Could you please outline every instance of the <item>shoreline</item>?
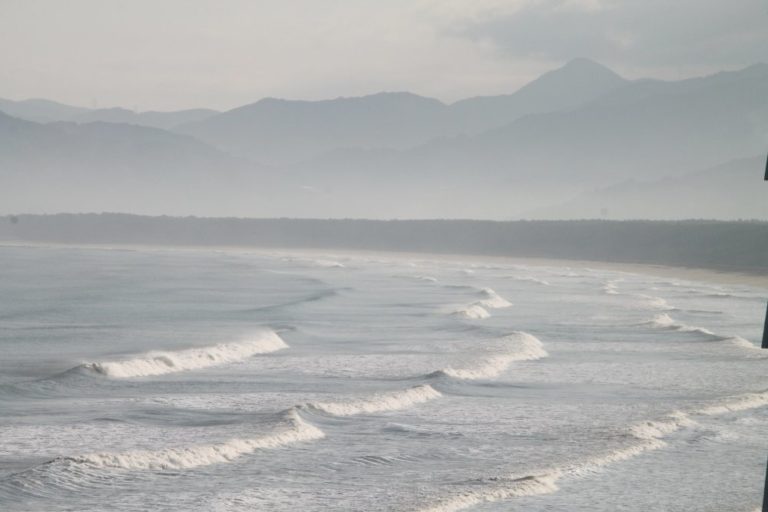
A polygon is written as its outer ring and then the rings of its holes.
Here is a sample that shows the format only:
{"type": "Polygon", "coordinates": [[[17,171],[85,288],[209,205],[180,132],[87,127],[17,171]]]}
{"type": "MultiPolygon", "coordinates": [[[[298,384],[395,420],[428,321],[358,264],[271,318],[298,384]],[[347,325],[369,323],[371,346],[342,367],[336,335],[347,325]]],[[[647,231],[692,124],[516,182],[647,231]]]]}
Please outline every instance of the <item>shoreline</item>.
{"type": "Polygon", "coordinates": [[[338,255],[343,256],[381,256],[398,259],[482,263],[511,264],[546,267],[563,267],[607,270],[635,274],[640,274],[694,281],[701,281],[717,284],[745,285],[765,289],[768,293],[768,272],[764,273],[736,270],[728,271],[705,268],[634,263],[614,262],[591,260],[563,259],[532,257],[498,256],[463,254],[453,254],[418,252],[376,251],[307,249],[303,250],[277,248],[273,251],[281,251],[328,256],[338,255]]]}
{"type": "Polygon", "coordinates": [[[706,282],[714,284],[744,285],[768,290],[768,272],[763,273],[745,270],[720,270],[708,268],[681,266],[588,260],[533,257],[501,256],[402,251],[377,251],[345,249],[261,247],[247,246],[215,245],[154,245],[132,244],[90,244],[48,243],[4,240],[0,242],[0,247],[58,248],[113,250],[166,250],[189,251],[218,251],[297,254],[321,256],[364,257],[383,257],[398,259],[480,263],[512,264],[547,267],[570,267],[589,268],[694,281],[706,282]]]}

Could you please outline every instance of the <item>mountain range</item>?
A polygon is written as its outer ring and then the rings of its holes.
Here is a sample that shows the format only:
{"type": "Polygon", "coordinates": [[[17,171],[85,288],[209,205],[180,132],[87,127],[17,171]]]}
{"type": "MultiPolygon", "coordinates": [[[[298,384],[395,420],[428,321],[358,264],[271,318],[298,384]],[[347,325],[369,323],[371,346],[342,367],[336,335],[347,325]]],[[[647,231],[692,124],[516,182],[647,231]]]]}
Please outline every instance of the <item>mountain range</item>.
{"type": "Polygon", "coordinates": [[[498,219],[528,216],[547,218],[609,217],[614,218],[767,217],[768,192],[751,186],[763,178],[760,157],[768,143],[768,65],[759,64],[740,70],[680,81],[626,80],[602,65],[586,59],[578,59],[545,74],[512,94],[467,99],[451,104],[405,92],[318,101],[291,101],[270,98],[224,112],[202,109],[173,112],[136,112],[124,109],[86,109],[44,100],[0,101],[0,173],[4,184],[0,196],[7,212],[114,211],[161,214],[399,218],[469,217],[498,219]]]}

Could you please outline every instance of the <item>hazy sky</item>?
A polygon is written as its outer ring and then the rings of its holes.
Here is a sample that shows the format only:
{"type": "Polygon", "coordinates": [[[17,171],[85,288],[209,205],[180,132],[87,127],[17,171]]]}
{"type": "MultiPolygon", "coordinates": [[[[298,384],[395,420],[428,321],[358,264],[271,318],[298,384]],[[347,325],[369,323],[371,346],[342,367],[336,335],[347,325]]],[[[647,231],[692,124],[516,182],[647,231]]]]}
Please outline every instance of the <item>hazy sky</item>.
{"type": "Polygon", "coordinates": [[[0,0],[0,97],[15,99],[44,97],[76,105],[166,110],[195,107],[231,108],[269,96],[310,99],[360,95],[381,91],[407,90],[448,101],[475,95],[506,93],[574,57],[590,57],[631,78],[646,76],[678,78],[737,68],[768,59],[768,0],[429,0],[0,0]]]}

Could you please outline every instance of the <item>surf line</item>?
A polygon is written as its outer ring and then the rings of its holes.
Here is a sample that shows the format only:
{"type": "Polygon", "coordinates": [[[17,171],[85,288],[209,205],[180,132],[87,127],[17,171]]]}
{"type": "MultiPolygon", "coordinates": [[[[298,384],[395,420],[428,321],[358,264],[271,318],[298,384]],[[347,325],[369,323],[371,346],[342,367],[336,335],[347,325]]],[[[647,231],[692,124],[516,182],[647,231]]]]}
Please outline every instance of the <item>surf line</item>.
{"type": "Polygon", "coordinates": [[[529,475],[511,475],[485,478],[486,485],[468,485],[467,488],[427,506],[417,509],[420,512],[455,512],[490,502],[505,501],[518,497],[548,494],[558,491],[557,481],[567,478],[584,478],[600,471],[606,466],[636,457],[646,452],[663,448],[668,445],[662,438],[683,429],[692,427],[697,424],[694,418],[698,416],[713,416],[759,408],[768,405],[768,391],[750,393],[716,401],[704,407],[687,412],[675,411],[657,420],[641,422],[630,427],[626,434],[633,439],[633,443],[625,447],[606,453],[591,457],[579,462],[535,472],[529,475]]]}
{"type": "Polygon", "coordinates": [[[49,462],[48,465],[58,463],[81,465],[97,468],[108,468],[132,470],[154,470],[187,469],[227,462],[259,450],[273,449],[296,443],[325,438],[324,432],[315,426],[303,420],[294,408],[283,413],[282,425],[271,433],[251,438],[234,438],[218,443],[164,448],[159,450],[135,450],[123,452],[102,452],[76,456],[60,457],[49,462]]]}
{"type": "Polygon", "coordinates": [[[514,305],[490,288],[483,288],[478,291],[479,300],[452,312],[452,315],[467,319],[485,319],[491,316],[487,309],[498,309],[510,307],[514,305]]]}
{"type": "MultiPolygon", "coordinates": [[[[305,410],[340,417],[387,412],[412,407],[444,396],[428,383],[406,389],[380,393],[347,401],[312,402],[294,407],[283,413],[283,426],[272,433],[253,438],[234,438],[219,443],[166,448],[158,450],[135,450],[115,453],[105,452],[57,458],[46,464],[65,463],[100,468],[111,468],[131,470],[155,470],[186,469],[231,461],[241,456],[263,449],[272,449],[299,442],[316,440],[325,437],[324,432],[302,418],[299,412],[305,410]]],[[[537,359],[547,355],[538,339],[528,333],[516,332],[504,338],[508,341],[515,340],[519,342],[518,349],[502,354],[497,354],[472,366],[464,368],[447,368],[434,373],[460,379],[476,379],[493,377],[500,373],[514,361],[537,359]]]]}
{"type": "Polygon", "coordinates": [[[657,329],[678,332],[698,334],[714,341],[728,341],[737,346],[749,349],[759,349],[760,347],[756,346],[746,339],[736,335],[721,335],[713,332],[705,328],[686,324],[675,320],[669,314],[663,313],[655,316],[652,320],[639,324],[645,326],[657,329]]]}
{"type": "MultiPolygon", "coordinates": [[[[422,384],[407,389],[380,393],[347,401],[311,402],[293,407],[281,413],[281,425],[269,433],[250,438],[234,438],[216,443],[171,447],[154,450],[131,450],[123,452],[102,452],[56,458],[35,469],[50,468],[82,468],[162,471],[187,469],[229,462],[240,457],[257,451],[280,448],[294,443],[307,442],[324,438],[326,434],[319,428],[301,417],[301,410],[341,417],[387,412],[412,407],[444,396],[430,384],[422,384]]],[[[504,342],[515,344],[508,352],[498,353],[465,367],[457,368],[450,367],[432,373],[426,377],[447,377],[465,380],[482,379],[496,376],[506,369],[512,362],[537,359],[548,355],[536,337],[524,332],[515,332],[503,338],[504,342]]]]}
{"type": "MultiPolygon", "coordinates": [[[[426,375],[425,379],[450,378],[461,380],[474,380],[494,378],[501,374],[514,362],[540,359],[548,356],[541,341],[533,335],[517,330],[498,340],[504,345],[502,349],[489,352],[472,363],[460,366],[450,366],[426,375]]],[[[351,416],[361,414],[370,414],[404,409],[440,398],[444,395],[430,384],[421,384],[410,388],[374,394],[368,397],[355,398],[345,401],[319,402],[311,402],[301,406],[311,411],[336,416],[351,416]]]]}
{"type": "Polygon", "coordinates": [[[273,330],[266,330],[258,333],[246,340],[172,351],[152,351],[129,359],[112,361],[86,363],[78,367],[112,378],[126,378],[150,376],[193,370],[240,361],[257,354],[269,353],[288,348],[287,344],[273,330]]]}

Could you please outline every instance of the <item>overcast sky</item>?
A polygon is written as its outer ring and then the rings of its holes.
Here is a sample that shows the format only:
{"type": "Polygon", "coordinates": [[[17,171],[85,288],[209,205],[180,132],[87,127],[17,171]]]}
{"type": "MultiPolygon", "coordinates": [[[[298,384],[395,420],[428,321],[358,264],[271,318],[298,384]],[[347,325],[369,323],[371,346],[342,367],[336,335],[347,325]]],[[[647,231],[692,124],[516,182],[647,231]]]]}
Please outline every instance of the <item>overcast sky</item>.
{"type": "Polygon", "coordinates": [[[77,105],[164,110],[198,107],[228,109],[269,96],[297,99],[317,99],[404,90],[449,101],[476,95],[507,93],[574,57],[594,58],[629,78],[645,77],[678,78],[737,68],[768,60],[768,0],[381,0],[0,0],[0,97],[12,99],[43,97],[77,105]]]}

